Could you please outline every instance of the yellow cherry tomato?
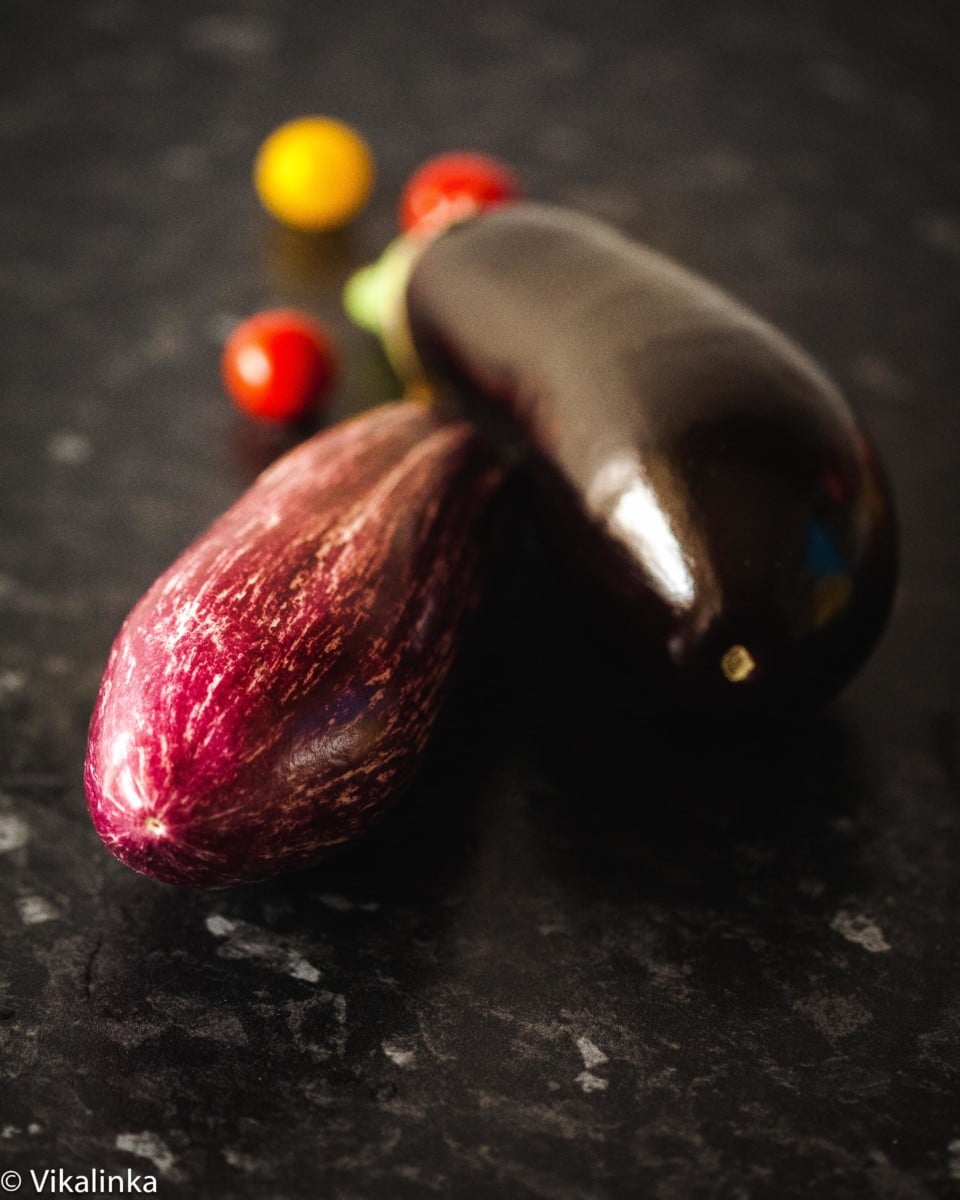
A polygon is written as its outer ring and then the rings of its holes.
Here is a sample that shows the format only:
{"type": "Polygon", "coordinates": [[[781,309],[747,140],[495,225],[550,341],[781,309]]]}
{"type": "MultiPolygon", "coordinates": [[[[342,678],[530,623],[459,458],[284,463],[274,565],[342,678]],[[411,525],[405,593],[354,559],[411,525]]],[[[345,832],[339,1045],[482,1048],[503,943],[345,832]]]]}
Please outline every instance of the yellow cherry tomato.
{"type": "Polygon", "coordinates": [[[331,118],[315,116],[296,119],[277,128],[262,144],[254,164],[254,184],[263,205],[279,221],[298,230],[315,232],[339,228],[354,218],[366,202],[372,189],[374,177],[373,157],[365,141],[350,126],[331,118]]]}

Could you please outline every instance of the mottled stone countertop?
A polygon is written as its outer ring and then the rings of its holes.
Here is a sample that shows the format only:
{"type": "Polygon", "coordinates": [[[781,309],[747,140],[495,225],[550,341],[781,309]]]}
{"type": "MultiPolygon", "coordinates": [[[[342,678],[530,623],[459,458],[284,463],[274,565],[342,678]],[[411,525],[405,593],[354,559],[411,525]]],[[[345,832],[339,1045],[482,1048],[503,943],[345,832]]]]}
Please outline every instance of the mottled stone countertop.
{"type": "Polygon", "coordinates": [[[77,4],[8,0],[0,17],[0,286],[5,324],[0,357],[0,1169],[21,1173],[21,1195],[36,1194],[30,1170],[151,1174],[164,1197],[422,1197],[947,1197],[960,1193],[960,1049],[958,672],[960,168],[955,16],[949,3],[638,0],[634,3],[298,4],[290,0],[80,0],[77,4]],[[487,611],[415,792],[365,843],[322,868],[259,888],[216,893],[176,890],[136,876],[110,859],[88,824],[80,781],[86,726],[111,638],[139,593],[282,447],[283,439],[246,425],[222,397],[216,370],[221,339],[238,317],[275,303],[304,305],[335,327],[349,365],[334,417],[389,398],[394,384],[376,348],[340,313],[344,279],[390,239],[401,182],[428,153],[466,145],[511,159],[534,195],[597,213],[715,279],[795,335],[835,374],[875,434],[899,494],[905,549],[902,586],[888,635],[866,670],[820,718],[778,732],[690,733],[638,718],[616,664],[582,655],[589,634],[559,620],[554,571],[530,530],[487,611]],[[381,172],[373,204],[349,233],[307,245],[270,225],[248,185],[253,151],[274,124],[311,110],[342,115],[370,137],[381,172]]]}

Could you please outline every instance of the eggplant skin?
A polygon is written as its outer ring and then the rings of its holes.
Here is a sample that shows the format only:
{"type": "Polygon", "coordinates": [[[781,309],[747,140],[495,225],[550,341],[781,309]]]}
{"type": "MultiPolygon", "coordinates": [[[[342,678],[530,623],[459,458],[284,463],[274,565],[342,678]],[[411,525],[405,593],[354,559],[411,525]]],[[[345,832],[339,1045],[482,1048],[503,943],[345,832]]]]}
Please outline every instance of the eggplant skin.
{"type": "Polygon", "coordinates": [[[412,399],[384,406],[313,437],[280,459],[157,580],[128,615],[112,647],[90,726],[84,781],[92,820],[106,846],[128,867],[167,882],[208,887],[249,883],[313,864],[375,823],[411,781],[429,736],[464,626],[480,595],[485,557],[494,536],[502,471],[473,427],[412,399]]]}
{"type": "Polygon", "coordinates": [[[588,585],[624,651],[644,665],[637,687],[655,702],[733,715],[810,707],[828,698],[850,679],[874,646],[888,618],[897,574],[898,538],[891,488],[868,435],[826,374],[787,337],[716,287],[594,219],[549,206],[518,203],[453,225],[419,253],[406,284],[403,311],[394,316],[430,383],[459,395],[468,413],[499,413],[527,445],[548,523],[577,577],[588,585]]]}

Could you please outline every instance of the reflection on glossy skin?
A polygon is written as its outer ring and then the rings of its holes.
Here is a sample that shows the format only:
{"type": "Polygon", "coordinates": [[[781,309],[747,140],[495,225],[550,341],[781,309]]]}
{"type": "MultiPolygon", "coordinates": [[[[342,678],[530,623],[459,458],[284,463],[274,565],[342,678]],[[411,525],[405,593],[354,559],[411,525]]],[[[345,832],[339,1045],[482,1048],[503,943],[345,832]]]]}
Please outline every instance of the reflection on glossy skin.
{"type": "Polygon", "coordinates": [[[690,607],[696,595],[696,589],[688,561],[689,556],[678,537],[669,515],[660,504],[656,493],[644,477],[642,465],[633,455],[610,458],[596,474],[589,498],[590,505],[600,510],[609,505],[609,524],[611,532],[634,552],[647,566],[651,585],[669,607],[681,612],[690,607]]]}
{"type": "Polygon", "coordinates": [[[891,497],[871,445],[833,383],[788,339],[714,287],[602,225],[578,215],[537,205],[520,205],[458,224],[426,248],[413,268],[406,292],[406,314],[413,346],[427,375],[456,389],[472,410],[509,412],[532,446],[557,539],[622,619],[627,641],[644,654],[648,680],[685,701],[723,709],[816,702],[843,685],[866,657],[886,621],[895,577],[896,543],[891,497]]]}

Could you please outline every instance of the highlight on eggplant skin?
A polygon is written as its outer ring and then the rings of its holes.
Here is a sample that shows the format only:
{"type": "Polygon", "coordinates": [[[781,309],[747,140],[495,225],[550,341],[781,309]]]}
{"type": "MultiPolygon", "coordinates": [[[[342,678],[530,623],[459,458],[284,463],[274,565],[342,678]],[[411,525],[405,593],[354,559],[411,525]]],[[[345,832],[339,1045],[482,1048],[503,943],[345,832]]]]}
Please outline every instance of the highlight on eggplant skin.
{"type": "Polygon", "coordinates": [[[787,337],[714,286],[598,221],[547,205],[519,204],[453,225],[417,254],[387,335],[432,383],[458,393],[468,411],[506,413],[529,445],[557,542],[620,624],[624,649],[637,650],[647,673],[637,683],[669,701],[722,713],[814,705],[844,686],[873,648],[889,615],[897,571],[897,533],[891,492],[871,442],[832,381],[787,337]]]}
{"type": "Polygon", "coordinates": [[[427,741],[466,621],[479,597],[487,548],[496,526],[501,469],[471,425],[441,415],[425,403],[408,401],[382,407],[311,438],[281,458],[160,577],[131,611],[113,645],[91,723],[84,779],[90,812],[101,838],[119,859],[137,871],[169,882],[217,887],[251,882],[310,865],[375,824],[411,781],[427,741]]]}

